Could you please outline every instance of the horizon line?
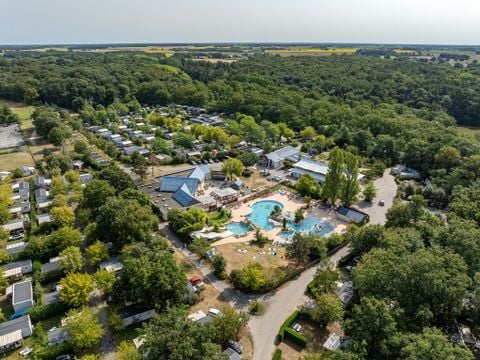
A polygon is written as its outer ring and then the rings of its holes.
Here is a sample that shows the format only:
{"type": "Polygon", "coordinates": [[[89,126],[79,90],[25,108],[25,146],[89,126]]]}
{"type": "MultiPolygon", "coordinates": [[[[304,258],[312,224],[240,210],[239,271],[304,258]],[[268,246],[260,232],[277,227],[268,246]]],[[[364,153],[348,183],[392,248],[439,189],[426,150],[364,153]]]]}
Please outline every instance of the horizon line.
{"type": "Polygon", "coordinates": [[[46,46],[55,47],[78,46],[157,46],[172,46],[176,45],[180,46],[185,45],[241,45],[340,45],[395,46],[433,46],[437,47],[442,46],[453,46],[464,47],[473,46],[475,47],[480,46],[480,43],[438,43],[392,42],[388,42],[384,43],[380,42],[335,42],[331,41],[325,42],[303,41],[202,41],[188,42],[184,41],[174,42],[119,42],[99,42],[45,43],[29,43],[7,44],[0,44],[0,47],[35,47],[46,46]]]}

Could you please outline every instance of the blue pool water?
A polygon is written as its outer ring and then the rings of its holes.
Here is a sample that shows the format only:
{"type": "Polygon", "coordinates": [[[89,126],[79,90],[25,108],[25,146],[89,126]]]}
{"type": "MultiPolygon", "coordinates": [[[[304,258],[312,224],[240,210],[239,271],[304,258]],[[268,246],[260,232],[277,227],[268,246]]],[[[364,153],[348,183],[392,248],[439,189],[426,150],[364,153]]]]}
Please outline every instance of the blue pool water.
{"type": "Polygon", "coordinates": [[[286,226],[293,231],[289,232],[281,232],[280,236],[284,239],[291,239],[296,232],[302,232],[308,234],[316,235],[321,236],[327,236],[334,231],[334,227],[327,221],[319,218],[311,217],[307,217],[298,224],[288,221],[286,226]]]}
{"type": "Polygon", "coordinates": [[[251,206],[252,212],[247,217],[253,224],[265,230],[271,230],[275,228],[275,225],[269,220],[269,216],[272,212],[276,205],[283,209],[284,205],[280,202],[272,200],[262,200],[255,203],[251,206]]]}
{"type": "Polygon", "coordinates": [[[242,222],[233,222],[227,225],[226,224],[227,229],[231,231],[233,233],[237,235],[242,235],[252,230],[252,227],[242,222]]]}

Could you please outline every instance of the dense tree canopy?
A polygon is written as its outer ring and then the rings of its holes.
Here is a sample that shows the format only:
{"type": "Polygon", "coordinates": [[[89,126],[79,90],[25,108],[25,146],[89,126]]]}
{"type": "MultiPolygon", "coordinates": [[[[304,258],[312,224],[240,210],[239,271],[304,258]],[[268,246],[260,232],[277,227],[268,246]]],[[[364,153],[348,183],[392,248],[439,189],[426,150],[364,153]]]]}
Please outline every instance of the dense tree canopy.
{"type": "Polygon", "coordinates": [[[178,266],[172,254],[166,251],[164,244],[154,244],[151,248],[142,243],[138,243],[125,247],[122,253],[122,262],[124,266],[120,277],[115,286],[117,297],[128,301],[132,301],[150,307],[159,309],[163,309],[172,304],[178,304],[182,302],[187,292],[187,281],[185,275],[178,266]]]}

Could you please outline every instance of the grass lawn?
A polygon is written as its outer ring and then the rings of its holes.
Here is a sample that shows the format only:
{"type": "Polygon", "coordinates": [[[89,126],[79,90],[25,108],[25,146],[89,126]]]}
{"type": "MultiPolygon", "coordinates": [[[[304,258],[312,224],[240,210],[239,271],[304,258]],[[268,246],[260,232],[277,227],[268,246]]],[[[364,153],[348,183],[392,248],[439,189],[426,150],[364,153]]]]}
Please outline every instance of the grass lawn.
{"type": "Polygon", "coordinates": [[[0,169],[5,170],[13,170],[23,165],[28,166],[33,166],[34,162],[30,153],[26,151],[11,153],[10,154],[0,155],[0,169]]]}
{"type": "Polygon", "coordinates": [[[244,182],[245,186],[253,190],[270,185],[274,184],[268,180],[263,176],[261,174],[258,170],[251,168],[250,167],[251,173],[252,174],[248,177],[241,177],[241,180],[244,182]]]}
{"type": "Polygon", "coordinates": [[[480,127],[473,127],[461,126],[456,127],[458,128],[459,133],[470,136],[480,135],[480,127]]]}
{"type": "Polygon", "coordinates": [[[276,255],[267,249],[271,248],[271,245],[266,245],[263,249],[255,245],[248,245],[241,243],[234,243],[221,245],[215,247],[225,258],[227,261],[227,274],[233,269],[240,269],[252,261],[257,261],[266,269],[282,268],[285,270],[289,267],[294,267],[294,264],[285,258],[285,248],[281,247],[274,248],[276,255]]]}
{"type": "Polygon", "coordinates": [[[209,222],[212,226],[216,225],[220,227],[224,225],[230,218],[231,217],[229,212],[227,211],[222,212],[218,211],[217,211],[210,213],[208,217],[209,218],[209,222]]]}

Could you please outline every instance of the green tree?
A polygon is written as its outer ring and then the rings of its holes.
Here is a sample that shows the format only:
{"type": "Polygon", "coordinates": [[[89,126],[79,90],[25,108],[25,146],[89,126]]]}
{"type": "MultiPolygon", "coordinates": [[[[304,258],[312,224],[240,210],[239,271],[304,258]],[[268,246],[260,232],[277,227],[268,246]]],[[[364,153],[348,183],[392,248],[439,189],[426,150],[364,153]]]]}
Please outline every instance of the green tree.
{"type": "Polygon", "coordinates": [[[116,280],[115,274],[116,273],[105,270],[98,270],[94,273],[93,277],[96,284],[98,288],[100,288],[105,294],[109,294],[112,292],[114,284],[116,280]]]}
{"type": "Polygon", "coordinates": [[[372,182],[369,182],[365,187],[363,191],[364,199],[366,202],[370,202],[371,203],[375,197],[377,192],[375,186],[372,182]]]}
{"type": "Polygon", "coordinates": [[[153,232],[158,227],[158,220],[153,214],[150,208],[142,207],[137,201],[118,198],[110,198],[98,211],[96,227],[96,232],[99,238],[106,242],[112,242],[118,249],[124,245],[135,241],[150,242],[153,232]]]}
{"type": "Polygon", "coordinates": [[[397,324],[394,313],[391,308],[385,301],[369,297],[362,297],[360,303],[354,306],[352,313],[351,318],[346,321],[346,332],[359,347],[364,347],[369,358],[380,359],[388,354],[388,341],[397,331],[397,324]]]}
{"type": "Polygon", "coordinates": [[[59,227],[61,227],[70,226],[74,224],[75,219],[75,215],[73,209],[67,206],[61,206],[57,207],[52,207],[50,211],[50,216],[52,217],[53,223],[59,227]]]}
{"type": "Polygon", "coordinates": [[[225,160],[222,165],[222,170],[227,176],[227,178],[232,179],[233,179],[234,174],[236,176],[241,176],[243,172],[243,163],[239,160],[234,158],[230,158],[226,160],[225,160]]]}
{"type": "Polygon", "coordinates": [[[306,196],[317,198],[320,192],[320,188],[318,184],[316,183],[314,178],[309,174],[303,174],[297,181],[295,187],[296,189],[301,195],[306,196]]]}
{"type": "Polygon", "coordinates": [[[330,152],[329,168],[322,191],[322,196],[328,200],[329,200],[331,204],[335,204],[340,197],[343,186],[344,178],[343,154],[342,150],[337,147],[330,152]]]}
{"type": "Polygon", "coordinates": [[[344,312],[342,303],[338,297],[334,294],[329,293],[325,293],[318,296],[315,306],[309,311],[311,318],[315,321],[319,323],[323,326],[330,324],[343,318],[344,312]]]}
{"type": "Polygon", "coordinates": [[[130,176],[117,166],[115,165],[111,165],[104,168],[98,173],[98,179],[107,181],[115,190],[117,194],[118,194],[129,188],[135,188],[135,185],[133,181],[130,176]]]}
{"type": "Polygon", "coordinates": [[[108,249],[104,243],[100,241],[97,240],[97,241],[88,247],[86,249],[86,253],[90,265],[94,266],[98,264],[102,261],[108,260],[109,258],[109,253],[108,249]]]}
{"type": "Polygon", "coordinates": [[[328,267],[325,269],[318,268],[316,272],[315,276],[313,280],[313,287],[311,288],[313,295],[317,296],[323,293],[332,293],[336,288],[336,283],[339,279],[339,274],[338,270],[328,267]]]}
{"type": "Polygon", "coordinates": [[[131,156],[132,166],[133,172],[139,176],[142,180],[145,179],[147,172],[147,162],[146,158],[139,153],[137,152],[133,152],[135,153],[131,156]]]}
{"type": "Polygon", "coordinates": [[[451,343],[447,337],[443,335],[441,331],[436,329],[425,329],[421,334],[402,334],[396,337],[395,342],[399,342],[401,347],[400,353],[398,359],[406,360],[427,359],[445,359],[468,360],[472,360],[475,358],[471,351],[466,348],[455,346],[451,343]]]}
{"type": "Polygon", "coordinates": [[[450,169],[460,164],[461,160],[461,156],[460,151],[453,147],[449,145],[441,147],[435,155],[435,163],[437,167],[441,168],[450,169]]]}
{"type": "Polygon", "coordinates": [[[147,207],[149,207],[151,203],[151,199],[148,195],[141,191],[132,188],[128,188],[120,194],[121,197],[125,199],[135,200],[141,205],[147,207]]]}
{"type": "Polygon", "coordinates": [[[344,179],[342,185],[342,193],[341,198],[344,206],[351,206],[357,200],[357,196],[360,190],[360,187],[358,179],[359,171],[358,160],[357,156],[354,155],[349,152],[344,152],[343,158],[344,166],[344,179]]]}
{"type": "Polygon", "coordinates": [[[87,304],[90,298],[90,292],[94,290],[94,283],[90,275],[83,273],[70,273],[60,281],[61,288],[60,293],[60,297],[63,302],[71,306],[76,307],[82,306],[87,304]]]}
{"type": "Polygon", "coordinates": [[[297,266],[304,263],[308,262],[309,258],[309,253],[308,242],[307,237],[299,233],[295,233],[290,244],[287,249],[287,256],[292,259],[295,259],[297,263],[297,266]]]}
{"type": "Polygon", "coordinates": [[[226,275],[225,271],[227,263],[225,258],[221,255],[216,255],[212,258],[212,262],[214,269],[214,273],[221,279],[225,279],[226,275]]]}
{"type": "Polygon", "coordinates": [[[125,340],[121,342],[120,343],[117,348],[117,356],[119,360],[141,360],[142,358],[132,342],[125,340]]]}
{"type": "Polygon", "coordinates": [[[4,104],[0,104],[0,124],[9,124],[14,123],[19,121],[19,117],[15,114],[12,111],[8,106],[4,104]]]}
{"type": "Polygon", "coordinates": [[[71,137],[71,134],[66,127],[53,127],[48,133],[48,140],[55,146],[62,146],[64,150],[64,154],[65,152],[65,144],[67,140],[71,137]]]}
{"type": "Polygon", "coordinates": [[[83,194],[82,206],[90,210],[93,216],[96,216],[100,207],[106,203],[109,198],[115,195],[115,190],[107,181],[94,179],[85,187],[83,194]]]}
{"type": "Polygon", "coordinates": [[[213,339],[218,343],[221,344],[228,340],[238,340],[239,332],[243,324],[242,315],[238,313],[235,309],[229,306],[224,306],[219,309],[223,315],[221,316],[215,317],[209,325],[211,329],[213,339]]]}
{"type": "Polygon", "coordinates": [[[307,126],[301,131],[300,132],[300,136],[305,140],[310,140],[314,139],[317,135],[317,133],[315,129],[311,126],[307,126]]]}
{"type": "Polygon", "coordinates": [[[86,307],[79,309],[72,309],[67,314],[66,330],[68,331],[69,337],[69,342],[73,347],[75,351],[80,351],[86,349],[92,348],[99,343],[105,332],[97,317],[94,313],[92,309],[88,307],[86,307]]]}
{"type": "Polygon", "coordinates": [[[208,326],[205,327],[188,319],[185,311],[180,309],[168,308],[161,316],[157,316],[150,320],[143,330],[145,337],[145,343],[140,349],[143,358],[149,360],[165,360],[178,359],[201,360],[224,360],[221,347],[213,342],[208,326]]]}
{"type": "Polygon", "coordinates": [[[301,222],[304,218],[303,209],[300,208],[295,211],[295,217],[294,219],[297,224],[301,222]]]}
{"type": "Polygon", "coordinates": [[[249,170],[248,169],[248,167],[250,167],[254,165],[258,162],[259,158],[255,153],[249,152],[243,152],[238,155],[238,159],[241,161],[245,168],[245,171],[249,170]]]}
{"type": "Polygon", "coordinates": [[[59,255],[60,259],[58,261],[60,266],[68,273],[75,272],[79,272],[83,267],[84,262],[82,254],[79,247],[73,246],[69,246],[62,251],[59,255]]]}
{"type": "Polygon", "coordinates": [[[354,271],[354,280],[358,291],[361,297],[370,296],[378,298],[387,298],[396,303],[404,311],[405,321],[415,331],[431,324],[447,322],[459,314],[462,308],[462,302],[465,297],[470,283],[465,262],[460,256],[446,249],[435,246],[427,249],[419,249],[412,253],[406,251],[375,249],[363,256],[361,262],[354,271]],[[436,286],[432,286],[433,278],[436,286]]]}
{"type": "Polygon", "coordinates": [[[187,282],[185,275],[182,270],[178,267],[173,255],[163,250],[165,245],[155,244],[151,247],[141,243],[136,243],[125,247],[121,257],[123,265],[121,276],[115,284],[114,293],[116,297],[126,301],[132,301],[150,307],[154,307],[158,309],[164,309],[170,304],[178,304],[183,302],[185,294],[187,290],[186,286],[187,282]]]}
{"type": "Polygon", "coordinates": [[[267,280],[265,276],[263,268],[261,264],[253,262],[251,262],[244,266],[244,267],[241,271],[241,282],[243,287],[247,289],[255,291],[265,287],[267,284],[267,280]]]}

